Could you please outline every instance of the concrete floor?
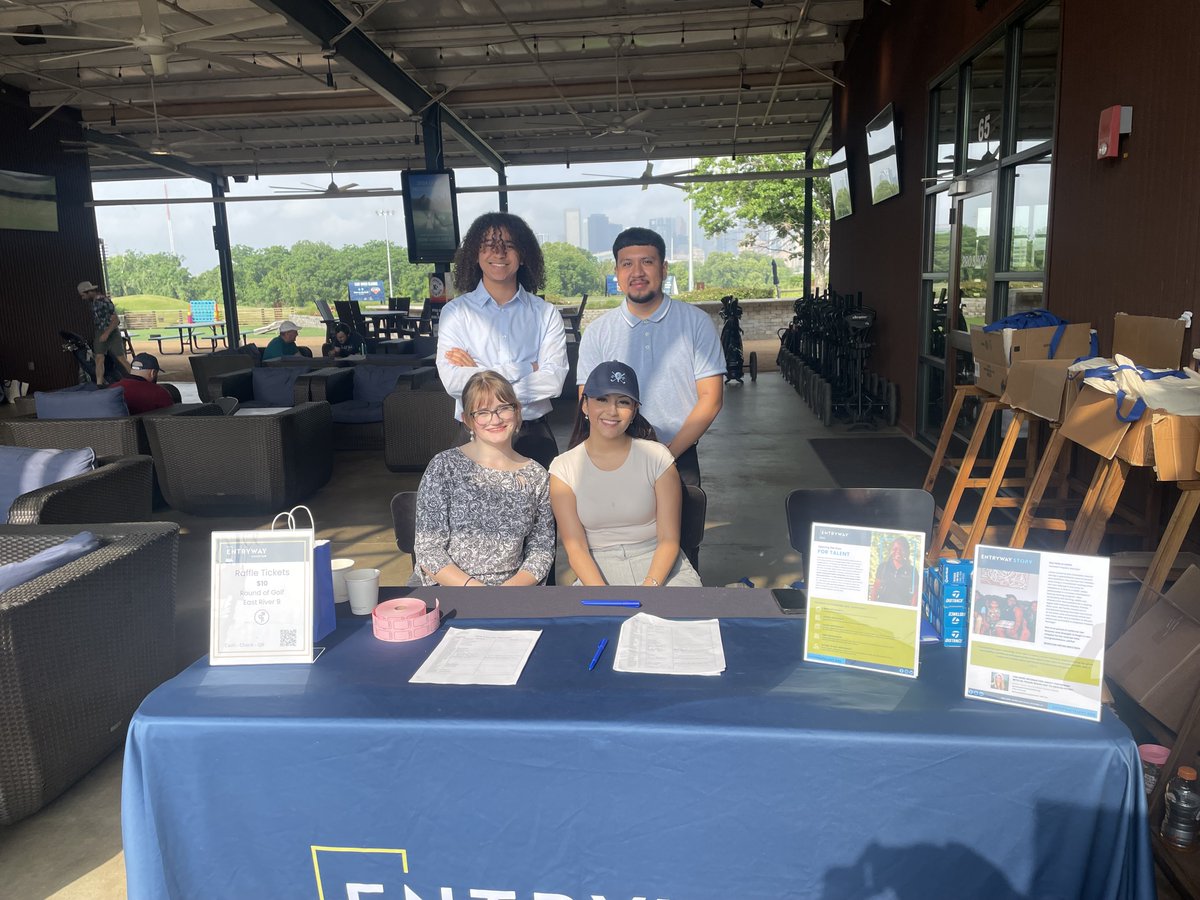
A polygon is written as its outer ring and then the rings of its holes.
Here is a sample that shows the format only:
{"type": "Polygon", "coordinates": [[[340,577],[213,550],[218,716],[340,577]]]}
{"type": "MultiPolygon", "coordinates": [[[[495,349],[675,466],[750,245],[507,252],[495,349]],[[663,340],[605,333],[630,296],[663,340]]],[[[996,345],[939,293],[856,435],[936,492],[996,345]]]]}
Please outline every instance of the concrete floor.
{"type": "MultiPolygon", "coordinates": [[[[793,488],[836,486],[806,440],[845,431],[823,428],[796,393],[772,370],[777,342],[754,342],[763,370],[757,382],[727,387],[724,411],[700,447],[701,468],[708,499],[707,529],[700,557],[700,575],[706,584],[728,584],[747,576],[759,586],[784,586],[801,576],[800,561],[787,542],[783,497],[793,488]]],[[[121,753],[117,752],[36,816],[0,831],[0,896],[17,900],[50,897],[89,900],[126,897],[120,830],[121,753]]],[[[337,453],[333,481],[310,499],[320,537],[332,540],[334,556],[351,557],[357,565],[381,568],[383,584],[402,585],[411,572],[407,558],[395,549],[388,502],[395,492],[416,489],[420,476],[395,474],[385,469],[380,452],[337,453]]],[[[157,517],[181,523],[177,632],[177,664],[181,669],[207,652],[209,585],[207,555],[211,530],[265,528],[264,518],[198,518],[163,509],[157,517]]],[[[566,447],[568,415],[559,415],[556,427],[560,445],[566,447]]],[[[877,432],[855,432],[862,440],[899,431],[885,428],[877,432]]],[[[560,553],[560,584],[566,558],[560,553]]],[[[171,374],[182,375],[185,369],[177,364],[171,374]]]]}

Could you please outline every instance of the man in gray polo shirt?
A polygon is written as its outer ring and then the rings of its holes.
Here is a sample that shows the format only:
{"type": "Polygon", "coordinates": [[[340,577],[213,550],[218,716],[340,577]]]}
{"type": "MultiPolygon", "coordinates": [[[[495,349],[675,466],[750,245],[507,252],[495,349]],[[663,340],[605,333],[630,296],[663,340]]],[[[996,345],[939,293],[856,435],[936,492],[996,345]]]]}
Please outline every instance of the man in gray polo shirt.
{"type": "Polygon", "coordinates": [[[662,287],[667,271],[664,240],[656,232],[643,228],[629,228],[619,234],[613,246],[617,282],[626,299],[621,306],[600,316],[582,333],[576,377],[581,390],[593,368],[605,360],[617,360],[634,368],[641,387],[641,412],[676,458],[676,466],[684,483],[701,484],[695,445],[721,411],[726,364],[717,331],[706,312],[663,294],[662,287]]]}

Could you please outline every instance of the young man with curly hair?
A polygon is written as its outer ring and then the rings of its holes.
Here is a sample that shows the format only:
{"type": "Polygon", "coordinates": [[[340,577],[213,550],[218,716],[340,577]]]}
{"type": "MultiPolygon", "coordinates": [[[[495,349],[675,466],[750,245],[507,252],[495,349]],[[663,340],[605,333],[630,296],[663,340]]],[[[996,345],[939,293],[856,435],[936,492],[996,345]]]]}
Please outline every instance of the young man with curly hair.
{"type": "Polygon", "coordinates": [[[533,459],[547,467],[559,450],[545,417],[551,411],[551,399],[560,395],[568,369],[564,325],[558,309],[535,294],[544,284],[544,258],[533,232],[519,216],[497,212],[483,215],[473,222],[456,254],[454,264],[454,286],[460,294],[443,309],[439,321],[437,364],[443,386],[456,401],[455,416],[462,419],[462,391],[473,374],[491,369],[512,383],[521,405],[523,422],[513,444],[515,452],[533,459]]]}

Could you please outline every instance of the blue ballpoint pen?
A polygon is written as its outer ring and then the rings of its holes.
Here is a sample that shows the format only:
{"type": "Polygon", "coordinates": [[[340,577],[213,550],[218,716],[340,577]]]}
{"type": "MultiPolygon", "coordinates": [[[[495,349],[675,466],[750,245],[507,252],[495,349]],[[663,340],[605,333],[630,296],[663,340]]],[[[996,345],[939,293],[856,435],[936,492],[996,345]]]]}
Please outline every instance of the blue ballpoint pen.
{"type": "Polygon", "coordinates": [[[590,606],[622,607],[635,608],[640,608],[643,604],[638,600],[585,600],[580,601],[581,605],[590,606]]]}
{"type": "Polygon", "coordinates": [[[597,649],[588,666],[588,670],[591,671],[595,668],[600,658],[608,644],[608,638],[600,639],[597,649]]]}

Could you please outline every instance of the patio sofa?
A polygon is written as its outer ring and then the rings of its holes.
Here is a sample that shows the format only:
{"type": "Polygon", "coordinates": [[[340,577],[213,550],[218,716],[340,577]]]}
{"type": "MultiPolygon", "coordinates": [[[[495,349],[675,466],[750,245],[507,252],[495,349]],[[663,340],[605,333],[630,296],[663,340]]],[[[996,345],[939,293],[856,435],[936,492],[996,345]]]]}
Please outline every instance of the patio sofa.
{"type": "Polygon", "coordinates": [[[407,368],[390,365],[371,365],[363,364],[348,368],[336,368],[320,370],[311,374],[308,379],[310,400],[330,403],[333,425],[333,445],[335,450],[380,449],[384,448],[384,401],[392,391],[407,391],[437,380],[437,370],[432,367],[407,368]]]}
{"type": "MultiPolygon", "coordinates": [[[[80,473],[34,487],[16,496],[6,510],[0,509],[0,519],[6,518],[9,524],[65,524],[110,522],[118,518],[128,521],[148,520],[152,512],[153,463],[150,457],[135,455],[121,458],[94,458],[94,469],[80,464],[71,469],[80,473]]],[[[25,468],[30,448],[2,447],[0,451],[0,479],[14,486],[20,483],[17,479],[37,481],[25,468]]],[[[57,451],[55,452],[79,454],[83,451],[57,451]]]]}
{"type": "MultiPolygon", "coordinates": [[[[10,825],[38,811],[122,745],[130,718],[146,694],[173,674],[178,526],[173,523],[128,523],[87,526],[102,544],[97,550],[0,593],[0,826],[10,825]]],[[[20,562],[85,530],[77,526],[0,526],[0,565],[20,562]]]]}

